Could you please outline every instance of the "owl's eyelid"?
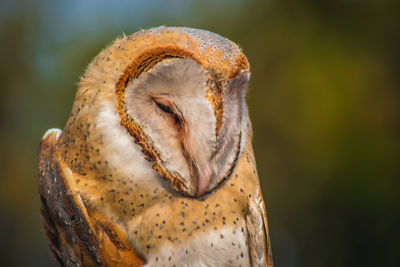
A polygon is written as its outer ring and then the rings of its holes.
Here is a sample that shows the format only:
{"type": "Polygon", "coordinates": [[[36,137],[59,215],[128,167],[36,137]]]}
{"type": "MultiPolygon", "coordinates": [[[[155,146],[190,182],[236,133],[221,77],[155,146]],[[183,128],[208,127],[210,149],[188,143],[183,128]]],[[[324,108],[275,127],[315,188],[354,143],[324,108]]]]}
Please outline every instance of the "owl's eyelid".
{"type": "Polygon", "coordinates": [[[166,106],[158,102],[156,102],[156,104],[159,108],[165,112],[170,114],[174,114],[172,110],[169,106],[166,106]]]}
{"type": "Polygon", "coordinates": [[[165,112],[170,114],[172,115],[176,114],[174,112],[174,106],[172,102],[168,100],[158,97],[152,96],[154,97],[151,97],[154,102],[159,108],[165,112]]]}
{"type": "Polygon", "coordinates": [[[181,125],[185,124],[185,121],[180,110],[173,104],[173,102],[167,99],[156,96],[153,96],[151,97],[153,101],[163,112],[167,113],[173,117],[175,123],[181,125]]]}

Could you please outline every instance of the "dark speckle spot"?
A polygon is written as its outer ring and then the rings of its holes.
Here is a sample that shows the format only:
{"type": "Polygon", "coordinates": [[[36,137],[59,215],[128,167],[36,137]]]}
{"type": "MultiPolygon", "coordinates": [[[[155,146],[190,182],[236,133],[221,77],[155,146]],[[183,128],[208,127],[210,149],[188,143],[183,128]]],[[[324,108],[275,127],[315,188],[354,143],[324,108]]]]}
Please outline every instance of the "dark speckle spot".
{"type": "Polygon", "coordinates": [[[220,234],[220,238],[223,239],[224,238],[223,234],[220,234]]]}

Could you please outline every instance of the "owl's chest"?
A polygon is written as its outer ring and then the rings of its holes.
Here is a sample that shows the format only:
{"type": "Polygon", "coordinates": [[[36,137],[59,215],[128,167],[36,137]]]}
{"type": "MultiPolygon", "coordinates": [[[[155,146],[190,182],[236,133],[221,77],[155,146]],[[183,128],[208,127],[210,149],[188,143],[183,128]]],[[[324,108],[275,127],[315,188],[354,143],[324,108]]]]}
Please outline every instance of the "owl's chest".
{"type": "Polygon", "coordinates": [[[234,174],[223,184],[215,190],[199,198],[186,197],[170,189],[170,185],[159,177],[155,175],[149,175],[142,179],[137,178],[142,176],[136,173],[133,179],[126,175],[113,175],[109,180],[95,179],[96,183],[90,183],[86,177],[81,177],[82,181],[78,185],[81,193],[90,196],[89,214],[92,208],[106,214],[112,221],[120,226],[126,231],[126,235],[138,254],[143,257],[149,266],[182,266],[182,262],[191,266],[250,266],[249,254],[248,235],[246,224],[246,217],[249,211],[249,200],[255,193],[248,178],[244,184],[241,175],[234,174]],[[83,186],[89,182],[89,187],[83,186]]]}
{"type": "Polygon", "coordinates": [[[220,194],[210,195],[201,199],[187,198],[179,194],[163,192],[159,194],[139,194],[139,198],[128,204],[133,207],[126,218],[127,232],[130,240],[139,253],[145,257],[148,266],[180,266],[184,263],[189,266],[249,266],[248,238],[245,218],[246,206],[245,201],[234,195],[228,194],[220,194]]]}
{"type": "Polygon", "coordinates": [[[235,227],[230,226],[221,228],[216,230],[212,229],[193,234],[192,237],[180,242],[178,240],[165,242],[162,242],[158,248],[150,252],[147,256],[147,266],[250,266],[250,262],[248,248],[246,232],[242,232],[241,228],[245,229],[244,223],[235,227]]]}

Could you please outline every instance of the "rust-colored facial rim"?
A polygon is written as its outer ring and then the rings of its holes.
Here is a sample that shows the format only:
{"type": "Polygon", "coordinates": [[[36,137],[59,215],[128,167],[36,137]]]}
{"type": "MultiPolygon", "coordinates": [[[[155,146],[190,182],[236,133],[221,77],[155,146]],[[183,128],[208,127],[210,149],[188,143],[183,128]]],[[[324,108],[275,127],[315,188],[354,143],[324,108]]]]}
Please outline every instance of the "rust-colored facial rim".
{"type": "MultiPolygon", "coordinates": [[[[167,45],[146,50],[136,58],[132,62],[124,71],[115,85],[117,98],[117,109],[120,119],[121,125],[126,128],[136,144],[140,146],[142,152],[147,160],[152,162],[152,168],[159,173],[161,177],[171,182],[174,189],[179,192],[188,195],[187,186],[181,181],[183,180],[176,171],[172,173],[161,165],[162,162],[150,139],[146,136],[138,123],[131,117],[127,111],[124,94],[126,88],[130,82],[149,70],[158,63],[167,58],[189,58],[194,60],[201,65],[200,60],[194,56],[191,52],[172,45],[167,45]]],[[[222,85],[218,77],[209,77],[210,82],[207,83],[206,97],[212,106],[214,110],[216,118],[216,133],[217,135],[222,124],[223,110],[223,106],[222,85]]],[[[240,150],[238,148],[232,168],[228,172],[224,177],[221,182],[227,178],[232,172],[236,164],[240,150]]],[[[208,73],[213,73],[212,70],[208,73]]],[[[241,132],[240,137],[241,140],[241,132]]]]}

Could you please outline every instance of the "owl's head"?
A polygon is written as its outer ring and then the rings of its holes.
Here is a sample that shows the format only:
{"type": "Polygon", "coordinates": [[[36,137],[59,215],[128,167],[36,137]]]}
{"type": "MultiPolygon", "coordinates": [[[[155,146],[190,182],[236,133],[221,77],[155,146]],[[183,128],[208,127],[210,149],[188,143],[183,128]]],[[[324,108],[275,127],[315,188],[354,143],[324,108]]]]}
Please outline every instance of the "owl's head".
{"type": "MultiPolygon", "coordinates": [[[[86,94],[92,97],[94,102],[111,102],[120,128],[124,128],[124,134],[128,136],[132,145],[126,146],[125,150],[138,149],[151,166],[153,171],[172,183],[174,189],[188,196],[199,196],[213,189],[232,173],[242,149],[247,120],[247,108],[244,100],[249,74],[249,65],[247,59],[234,43],[216,34],[201,30],[182,28],[161,27],[142,31],[116,41],[108,48],[99,54],[89,67],[81,82],[78,92],[77,99],[86,94]]],[[[118,142],[115,137],[108,142],[118,142]]],[[[117,127],[112,124],[106,127],[117,127]]],[[[138,159],[132,158],[132,163],[138,159]]]]}

